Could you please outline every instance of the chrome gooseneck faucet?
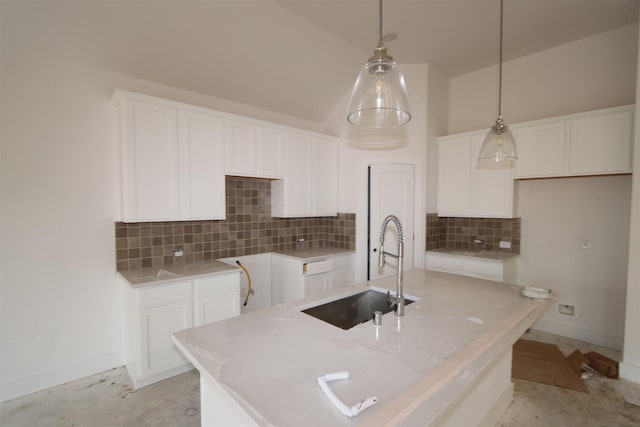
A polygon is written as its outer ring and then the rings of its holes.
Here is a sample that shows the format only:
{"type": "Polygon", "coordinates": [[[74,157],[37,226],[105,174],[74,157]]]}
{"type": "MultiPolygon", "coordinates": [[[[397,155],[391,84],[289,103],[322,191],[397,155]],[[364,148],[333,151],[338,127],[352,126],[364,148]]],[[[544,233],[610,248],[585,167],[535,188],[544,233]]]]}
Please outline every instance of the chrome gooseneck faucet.
{"type": "Polygon", "coordinates": [[[379,265],[380,268],[384,267],[385,263],[385,256],[388,255],[398,260],[397,283],[397,287],[396,296],[388,296],[391,307],[396,306],[395,314],[399,317],[404,315],[404,311],[405,301],[403,293],[403,259],[404,245],[403,228],[398,218],[393,215],[388,215],[383,221],[380,234],[379,265]],[[396,226],[398,237],[398,247],[397,254],[388,253],[384,249],[384,235],[389,222],[393,222],[396,226]]]}

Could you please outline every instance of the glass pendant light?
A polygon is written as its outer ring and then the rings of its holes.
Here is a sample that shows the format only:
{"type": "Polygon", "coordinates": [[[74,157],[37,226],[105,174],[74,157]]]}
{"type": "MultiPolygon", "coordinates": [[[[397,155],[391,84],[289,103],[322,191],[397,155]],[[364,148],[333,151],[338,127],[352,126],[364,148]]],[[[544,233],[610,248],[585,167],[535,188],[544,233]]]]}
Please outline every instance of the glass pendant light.
{"type": "Polygon", "coordinates": [[[512,133],[504,123],[501,111],[502,85],[502,64],[503,22],[503,0],[500,0],[500,37],[499,60],[499,78],[498,111],[498,117],[495,124],[488,133],[482,145],[479,156],[478,163],[478,168],[500,169],[513,167],[513,161],[517,159],[515,143],[512,133]]]}
{"type": "Polygon", "coordinates": [[[382,27],[382,0],[379,0],[379,41],[373,55],[364,66],[357,77],[350,101],[347,119],[352,125],[362,128],[374,129],[395,128],[403,125],[411,119],[411,115],[409,111],[407,90],[404,78],[398,66],[387,52],[386,47],[383,42],[382,27]]]}

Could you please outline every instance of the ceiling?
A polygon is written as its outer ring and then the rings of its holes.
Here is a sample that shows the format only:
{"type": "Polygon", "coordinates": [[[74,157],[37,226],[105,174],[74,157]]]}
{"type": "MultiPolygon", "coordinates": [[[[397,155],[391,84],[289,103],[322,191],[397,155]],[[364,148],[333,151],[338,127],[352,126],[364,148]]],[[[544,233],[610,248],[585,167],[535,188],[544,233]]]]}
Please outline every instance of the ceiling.
{"type": "MultiPolygon", "coordinates": [[[[360,68],[372,52],[378,37],[378,6],[376,0],[267,0],[151,1],[15,1],[1,0],[3,49],[10,39],[23,49],[51,52],[136,77],[264,109],[320,124],[348,92],[360,68]]],[[[389,52],[400,64],[429,63],[451,77],[497,64],[499,12],[499,0],[384,0],[384,33],[398,32],[398,38],[387,43],[389,52]]],[[[504,59],[511,59],[633,23],[638,21],[638,0],[506,0],[504,8],[504,59]]]]}

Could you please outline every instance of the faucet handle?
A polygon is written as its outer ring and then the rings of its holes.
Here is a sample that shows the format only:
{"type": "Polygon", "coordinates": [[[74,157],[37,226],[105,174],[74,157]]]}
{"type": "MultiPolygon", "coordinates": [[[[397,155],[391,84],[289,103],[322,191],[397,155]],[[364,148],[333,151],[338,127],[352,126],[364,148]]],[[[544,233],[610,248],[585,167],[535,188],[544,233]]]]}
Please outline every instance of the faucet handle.
{"type": "Polygon", "coordinates": [[[397,303],[397,301],[396,297],[392,297],[390,294],[390,291],[387,291],[387,303],[388,303],[390,307],[394,307],[397,303]]]}

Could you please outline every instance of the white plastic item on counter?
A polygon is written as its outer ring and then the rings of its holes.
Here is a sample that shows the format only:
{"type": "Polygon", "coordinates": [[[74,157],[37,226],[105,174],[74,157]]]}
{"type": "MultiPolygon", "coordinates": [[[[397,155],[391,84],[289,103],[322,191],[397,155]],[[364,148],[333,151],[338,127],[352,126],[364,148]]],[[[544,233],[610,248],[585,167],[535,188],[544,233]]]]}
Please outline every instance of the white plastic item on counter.
{"type": "Polygon", "coordinates": [[[339,399],[337,397],[328,386],[327,382],[338,380],[347,379],[350,377],[349,372],[335,372],[337,373],[326,374],[318,377],[318,383],[321,388],[331,403],[346,416],[349,417],[357,416],[360,412],[373,405],[377,402],[377,397],[371,396],[364,399],[350,407],[346,405],[339,399]]]}
{"type": "Polygon", "coordinates": [[[552,297],[552,293],[550,289],[546,289],[534,287],[524,287],[521,291],[522,295],[529,298],[536,299],[548,299],[552,297]]]}

